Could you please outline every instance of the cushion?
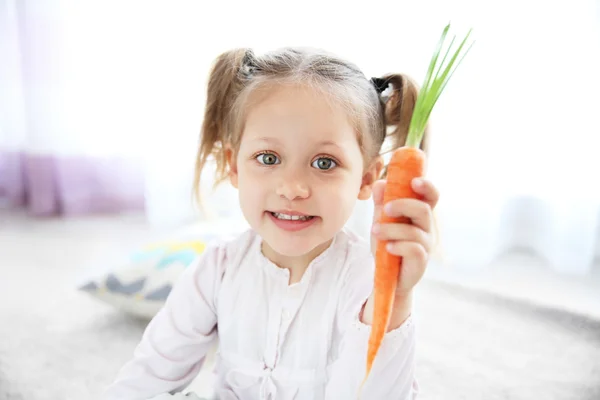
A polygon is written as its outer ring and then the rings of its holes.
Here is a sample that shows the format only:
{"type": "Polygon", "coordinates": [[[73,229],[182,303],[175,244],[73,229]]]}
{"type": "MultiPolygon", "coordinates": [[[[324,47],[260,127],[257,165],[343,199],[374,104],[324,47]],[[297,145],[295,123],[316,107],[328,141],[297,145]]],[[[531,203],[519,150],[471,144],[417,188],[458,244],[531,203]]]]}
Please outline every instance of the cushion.
{"type": "Polygon", "coordinates": [[[124,264],[100,276],[83,283],[79,288],[97,299],[112,305],[128,313],[144,318],[152,318],[163,305],[173,286],[181,274],[205,250],[207,240],[191,240],[153,243],[132,253],[129,258],[124,264]]]}
{"type": "Polygon", "coordinates": [[[151,242],[137,249],[133,249],[117,261],[103,262],[103,266],[94,266],[94,270],[101,268],[102,272],[91,278],[87,277],[78,285],[78,289],[87,293],[96,299],[111,305],[129,314],[145,319],[151,319],[161,308],[170,292],[184,270],[189,267],[213,240],[221,240],[230,238],[248,227],[237,220],[230,222],[212,223],[167,236],[172,239],[151,242]]]}

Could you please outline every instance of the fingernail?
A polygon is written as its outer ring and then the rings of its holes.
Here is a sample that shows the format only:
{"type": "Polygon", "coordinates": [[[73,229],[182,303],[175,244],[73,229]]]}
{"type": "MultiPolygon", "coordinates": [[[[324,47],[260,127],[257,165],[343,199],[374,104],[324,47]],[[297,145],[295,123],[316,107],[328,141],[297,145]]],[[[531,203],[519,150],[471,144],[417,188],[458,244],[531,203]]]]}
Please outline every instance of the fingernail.
{"type": "Polygon", "coordinates": [[[376,234],[380,232],[380,225],[378,224],[374,224],[372,228],[372,233],[376,234]]]}
{"type": "Polygon", "coordinates": [[[389,215],[392,211],[392,205],[393,204],[389,203],[384,206],[384,212],[389,215]]]}
{"type": "Polygon", "coordinates": [[[386,246],[386,250],[388,251],[392,251],[393,249],[393,244],[391,243],[387,243],[386,246]]]}
{"type": "Polygon", "coordinates": [[[414,178],[413,181],[413,186],[416,188],[421,188],[423,185],[423,180],[420,178],[414,178]]]}

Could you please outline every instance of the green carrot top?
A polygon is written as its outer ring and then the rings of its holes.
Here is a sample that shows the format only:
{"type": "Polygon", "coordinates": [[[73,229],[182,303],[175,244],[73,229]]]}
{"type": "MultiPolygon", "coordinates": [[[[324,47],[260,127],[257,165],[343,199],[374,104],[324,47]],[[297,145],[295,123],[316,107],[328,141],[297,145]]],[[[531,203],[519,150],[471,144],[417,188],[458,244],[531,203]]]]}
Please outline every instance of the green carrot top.
{"type": "Polygon", "coordinates": [[[473,42],[463,53],[459,60],[459,57],[473,29],[470,29],[458,48],[451,55],[451,48],[456,38],[456,34],[452,39],[446,50],[443,59],[438,63],[439,56],[445,44],[446,38],[450,28],[450,23],[444,29],[432,58],[422,87],[419,92],[411,120],[407,140],[405,145],[419,148],[430,115],[433,108],[451,77],[473,45],[473,42]]]}

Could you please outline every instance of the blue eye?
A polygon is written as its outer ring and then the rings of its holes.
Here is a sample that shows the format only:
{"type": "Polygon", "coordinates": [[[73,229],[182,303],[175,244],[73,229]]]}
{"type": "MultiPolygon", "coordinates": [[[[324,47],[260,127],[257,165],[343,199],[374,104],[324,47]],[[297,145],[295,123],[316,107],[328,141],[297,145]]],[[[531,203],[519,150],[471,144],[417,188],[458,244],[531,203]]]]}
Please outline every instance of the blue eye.
{"type": "Polygon", "coordinates": [[[322,170],[328,170],[332,169],[337,166],[336,162],[332,159],[330,158],[323,157],[316,159],[312,164],[313,167],[322,170]]]}
{"type": "Polygon", "coordinates": [[[257,154],[256,160],[257,158],[258,162],[264,165],[273,165],[278,164],[281,162],[280,161],[276,155],[272,153],[262,153],[258,155],[257,154]]]}

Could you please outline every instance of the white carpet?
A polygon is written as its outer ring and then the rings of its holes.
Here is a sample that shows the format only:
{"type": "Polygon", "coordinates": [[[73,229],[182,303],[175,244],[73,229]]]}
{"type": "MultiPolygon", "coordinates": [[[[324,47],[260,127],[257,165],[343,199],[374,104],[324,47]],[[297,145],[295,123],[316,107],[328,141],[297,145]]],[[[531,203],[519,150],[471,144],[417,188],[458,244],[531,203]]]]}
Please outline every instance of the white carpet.
{"type": "MultiPolygon", "coordinates": [[[[130,355],[142,332],[146,322],[133,319],[74,290],[74,284],[102,259],[156,236],[135,218],[95,219],[80,221],[35,223],[22,218],[0,214],[0,400],[70,400],[95,399],[130,355]]],[[[416,303],[419,326],[418,370],[423,400],[487,399],[600,400],[600,321],[532,305],[429,280],[421,284],[416,303]]]]}

